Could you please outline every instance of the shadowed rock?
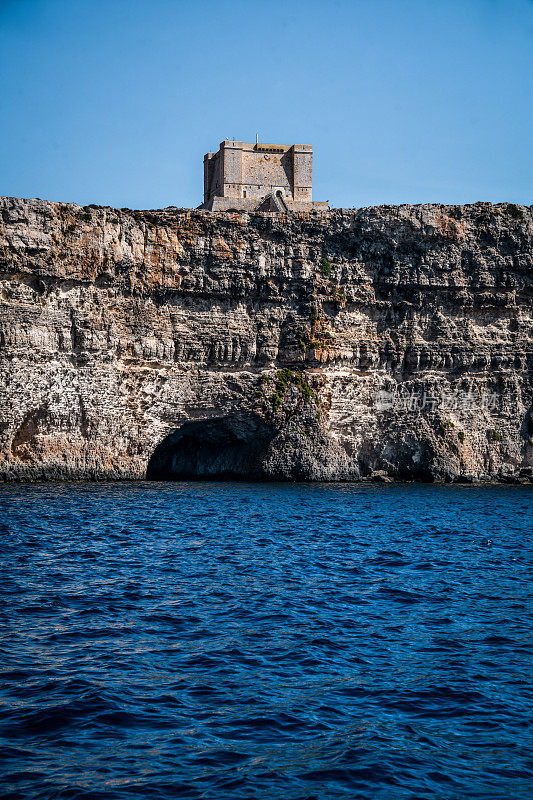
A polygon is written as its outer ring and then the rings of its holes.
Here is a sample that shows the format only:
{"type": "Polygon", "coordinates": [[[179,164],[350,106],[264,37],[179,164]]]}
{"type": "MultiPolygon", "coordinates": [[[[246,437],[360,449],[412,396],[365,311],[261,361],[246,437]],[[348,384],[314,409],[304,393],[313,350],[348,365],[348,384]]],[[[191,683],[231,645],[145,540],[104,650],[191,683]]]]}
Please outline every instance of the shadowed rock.
{"type": "Polygon", "coordinates": [[[149,461],[147,471],[147,478],[153,480],[259,480],[265,477],[262,465],[263,459],[273,434],[258,418],[229,416],[188,422],[168,435],[158,446],[149,461]]]}

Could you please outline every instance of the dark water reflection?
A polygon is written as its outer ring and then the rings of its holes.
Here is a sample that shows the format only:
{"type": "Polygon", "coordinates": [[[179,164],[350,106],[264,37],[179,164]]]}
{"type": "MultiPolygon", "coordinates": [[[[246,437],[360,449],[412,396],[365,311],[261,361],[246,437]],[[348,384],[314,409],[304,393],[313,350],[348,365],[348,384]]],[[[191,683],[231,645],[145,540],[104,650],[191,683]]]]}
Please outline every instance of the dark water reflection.
{"type": "Polygon", "coordinates": [[[529,598],[533,494],[528,487],[487,487],[201,484],[109,484],[0,486],[2,670],[0,739],[4,798],[301,798],[529,798],[533,796],[531,749],[531,605],[529,598]]]}

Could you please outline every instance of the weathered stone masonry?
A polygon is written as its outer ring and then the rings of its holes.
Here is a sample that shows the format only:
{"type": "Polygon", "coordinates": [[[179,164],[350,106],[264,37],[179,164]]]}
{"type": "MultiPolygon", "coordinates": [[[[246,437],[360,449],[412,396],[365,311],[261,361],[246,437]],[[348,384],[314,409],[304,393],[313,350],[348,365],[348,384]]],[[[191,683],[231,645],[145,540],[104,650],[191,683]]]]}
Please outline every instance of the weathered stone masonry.
{"type": "Polygon", "coordinates": [[[207,153],[204,158],[204,202],[202,208],[217,211],[240,210],[291,211],[328,210],[327,202],[312,202],[312,172],[313,146],[296,144],[291,146],[278,144],[254,143],[226,140],[221,143],[218,153],[207,153]]]}

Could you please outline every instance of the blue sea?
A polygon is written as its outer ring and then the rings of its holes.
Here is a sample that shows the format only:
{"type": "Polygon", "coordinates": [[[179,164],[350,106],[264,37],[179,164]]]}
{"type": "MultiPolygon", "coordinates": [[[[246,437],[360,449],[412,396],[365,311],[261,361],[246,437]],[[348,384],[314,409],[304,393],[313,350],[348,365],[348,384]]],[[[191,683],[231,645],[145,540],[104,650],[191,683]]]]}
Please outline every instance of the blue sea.
{"type": "Polygon", "coordinates": [[[208,800],[325,800],[332,798],[400,800],[533,797],[531,537],[533,494],[531,487],[499,486],[194,483],[0,485],[1,578],[0,727],[2,798],[11,800],[204,798],[208,800]]]}

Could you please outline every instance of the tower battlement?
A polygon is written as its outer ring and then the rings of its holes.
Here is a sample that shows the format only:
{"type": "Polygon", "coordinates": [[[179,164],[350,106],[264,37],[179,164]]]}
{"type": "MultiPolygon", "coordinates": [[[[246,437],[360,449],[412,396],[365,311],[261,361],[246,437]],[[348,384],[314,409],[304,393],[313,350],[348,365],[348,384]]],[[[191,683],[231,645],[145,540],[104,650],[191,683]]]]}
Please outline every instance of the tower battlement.
{"type": "Polygon", "coordinates": [[[328,202],[312,202],[312,172],[313,146],[302,144],[286,145],[266,143],[249,143],[224,140],[217,153],[207,153],[204,157],[204,202],[202,207],[211,210],[260,210],[271,211],[328,210],[328,202]]]}

